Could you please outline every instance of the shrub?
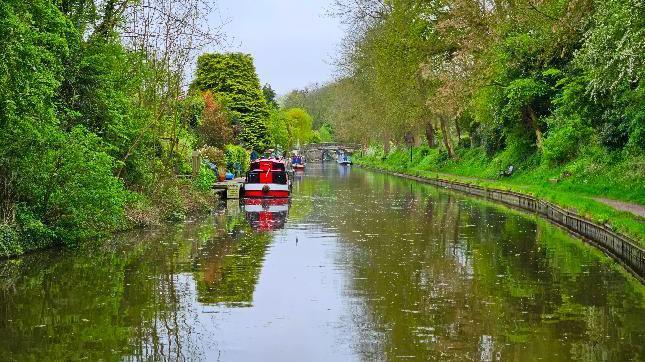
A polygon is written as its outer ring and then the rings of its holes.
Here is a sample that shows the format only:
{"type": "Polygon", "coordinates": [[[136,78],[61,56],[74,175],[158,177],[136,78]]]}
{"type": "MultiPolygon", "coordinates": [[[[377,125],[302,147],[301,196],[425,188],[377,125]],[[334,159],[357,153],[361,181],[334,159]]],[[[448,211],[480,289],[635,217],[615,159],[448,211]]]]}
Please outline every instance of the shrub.
{"type": "Polygon", "coordinates": [[[219,167],[226,167],[226,163],[227,161],[225,153],[220,149],[210,146],[206,146],[200,150],[200,154],[206,159],[213,163],[219,167]]]}
{"type": "Polygon", "coordinates": [[[151,197],[153,203],[159,207],[161,212],[162,218],[169,221],[181,221],[185,219],[187,212],[186,206],[182,198],[178,181],[172,177],[165,177],[159,181],[154,193],[151,197]]]}
{"type": "Polygon", "coordinates": [[[543,150],[544,160],[550,164],[556,164],[565,162],[574,158],[578,155],[578,151],[581,145],[588,141],[592,136],[594,130],[583,124],[579,118],[567,119],[561,119],[558,117],[553,117],[548,121],[550,128],[546,138],[544,139],[543,150]]]}
{"type": "Polygon", "coordinates": [[[202,165],[199,173],[193,181],[193,183],[196,189],[203,192],[206,192],[212,189],[213,186],[217,179],[217,178],[213,170],[204,165],[202,165]]]}
{"type": "Polygon", "coordinates": [[[245,173],[250,167],[250,155],[243,147],[235,145],[227,145],[225,149],[226,161],[227,169],[232,172],[234,171],[238,175],[245,173]]]}
{"type": "Polygon", "coordinates": [[[0,223],[0,257],[9,257],[21,254],[23,251],[17,231],[15,227],[4,223],[0,223]]]}
{"type": "Polygon", "coordinates": [[[203,92],[204,106],[203,113],[201,122],[198,128],[199,133],[204,143],[211,146],[222,147],[228,143],[232,142],[234,135],[233,128],[230,122],[223,106],[218,102],[210,91],[203,92]]]}

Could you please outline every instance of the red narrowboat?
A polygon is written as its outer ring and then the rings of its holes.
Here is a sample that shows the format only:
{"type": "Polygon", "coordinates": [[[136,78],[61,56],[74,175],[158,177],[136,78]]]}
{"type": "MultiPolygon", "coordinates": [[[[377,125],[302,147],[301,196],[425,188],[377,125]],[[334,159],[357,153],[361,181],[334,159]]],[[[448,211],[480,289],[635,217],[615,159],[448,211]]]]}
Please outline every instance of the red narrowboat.
{"type": "Polygon", "coordinates": [[[250,170],[247,174],[243,193],[244,197],[253,198],[286,198],[290,196],[291,186],[291,181],[287,172],[285,162],[274,158],[263,158],[251,162],[250,170]]]}

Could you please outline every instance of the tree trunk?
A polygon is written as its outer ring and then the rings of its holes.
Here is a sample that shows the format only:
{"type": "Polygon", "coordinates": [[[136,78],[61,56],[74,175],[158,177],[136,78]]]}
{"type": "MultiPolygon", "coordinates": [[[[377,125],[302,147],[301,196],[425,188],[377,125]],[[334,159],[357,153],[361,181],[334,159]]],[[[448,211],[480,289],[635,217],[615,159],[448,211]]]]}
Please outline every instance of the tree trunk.
{"type": "Polygon", "coordinates": [[[385,132],[383,135],[384,157],[385,156],[389,155],[390,151],[390,139],[389,132],[385,132]]]}
{"type": "Polygon", "coordinates": [[[543,138],[541,130],[539,129],[537,116],[535,112],[529,104],[526,109],[528,118],[531,126],[533,129],[535,133],[536,139],[536,144],[539,150],[542,151],[543,147],[542,146],[542,138],[543,138]]]}
{"type": "Polygon", "coordinates": [[[9,174],[0,173],[0,185],[3,187],[0,191],[1,202],[0,209],[0,222],[10,224],[14,222],[15,218],[15,207],[12,183],[9,174]]]}
{"type": "Polygon", "coordinates": [[[454,158],[455,154],[454,155],[454,150],[449,136],[447,123],[445,117],[441,116],[443,117],[440,117],[440,123],[442,134],[443,142],[446,149],[450,158],[454,158]]]}
{"type": "Polygon", "coordinates": [[[415,147],[419,147],[421,144],[422,143],[421,138],[416,132],[413,136],[413,143],[415,147]]]}
{"type": "Polygon", "coordinates": [[[455,118],[455,122],[454,122],[457,135],[457,139],[460,140],[461,140],[461,132],[458,120],[459,119],[455,118]]]}
{"type": "Polygon", "coordinates": [[[436,146],[435,141],[435,131],[433,126],[431,122],[427,121],[425,127],[425,135],[427,139],[428,145],[430,148],[434,148],[436,146]]]}

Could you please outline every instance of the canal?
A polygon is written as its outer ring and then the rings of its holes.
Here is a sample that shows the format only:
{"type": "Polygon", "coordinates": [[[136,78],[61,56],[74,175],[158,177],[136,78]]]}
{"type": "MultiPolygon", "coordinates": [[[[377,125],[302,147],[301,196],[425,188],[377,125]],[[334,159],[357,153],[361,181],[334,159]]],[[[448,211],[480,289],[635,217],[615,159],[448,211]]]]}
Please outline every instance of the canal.
{"type": "Polygon", "coordinates": [[[118,235],[111,240],[76,250],[47,251],[0,263],[0,360],[187,360],[226,361],[424,361],[428,360],[521,361],[620,361],[645,360],[645,288],[605,255],[546,222],[518,211],[411,181],[369,171],[329,164],[309,165],[305,175],[297,175],[291,204],[240,205],[230,201],[217,207],[213,214],[184,224],[118,235]]]}

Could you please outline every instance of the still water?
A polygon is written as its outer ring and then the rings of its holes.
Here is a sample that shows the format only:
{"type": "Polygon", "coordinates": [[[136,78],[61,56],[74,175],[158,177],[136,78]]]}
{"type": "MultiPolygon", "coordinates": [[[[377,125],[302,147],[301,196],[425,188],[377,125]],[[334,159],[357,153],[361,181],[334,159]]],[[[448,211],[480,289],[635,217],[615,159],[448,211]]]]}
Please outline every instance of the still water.
{"type": "Polygon", "coordinates": [[[252,205],[229,202],[217,207],[212,215],[185,224],[120,235],[98,247],[39,253],[0,263],[0,360],[196,360],[219,361],[424,361],[428,360],[521,361],[620,361],[645,360],[645,288],[602,254],[547,223],[526,214],[419,183],[364,170],[328,164],[308,166],[307,172],[296,176],[292,202],[252,205]]]}

